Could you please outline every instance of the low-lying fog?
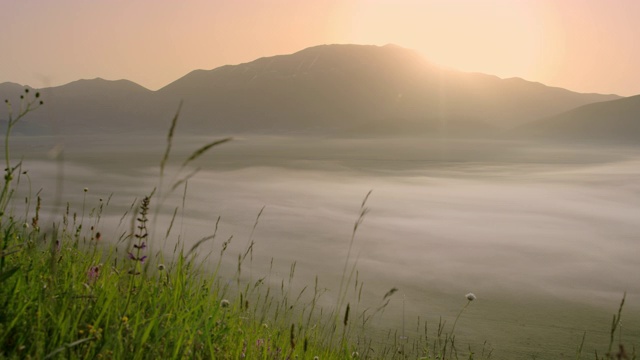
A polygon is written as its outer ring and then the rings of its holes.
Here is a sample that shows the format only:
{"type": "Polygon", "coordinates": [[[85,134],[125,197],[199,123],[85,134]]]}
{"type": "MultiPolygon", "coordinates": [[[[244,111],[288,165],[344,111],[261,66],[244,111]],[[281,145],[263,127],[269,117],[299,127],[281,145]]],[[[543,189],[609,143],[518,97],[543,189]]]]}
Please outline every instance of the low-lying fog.
{"type": "MultiPolygon", "coordinates": [[[[177,138],[164,182],[166,188],[198,167],[202,170],[188,181],[184,218],[179,212],[165,249],[171,253],[180,229],[187,248],[201,238],[212,233],[218,215],[221,219],[216,241],[201,248],[203,254],[214,248],[214,262],[223,241],[233,235],[228,264],[232,264],[248,241],[258,212],[265,206],[254,234],[254,261],[250,268],[254,279],[263,276],[273,258],[275,276],[287,277],[290,263],[297,262],[296,284],[312,286],[315,274],[327,291],[327,305],[335,297],[352,230],[365,194],[373,189],[366,205],[370,210],[356,236],[353,254],[359,254],[358,270],[371,304],[377,305],[390,287],[399,288],[386,313],[374,324],[380,328],[402,331],[402,300],[405,296],[405,332],[415,337],[416,317],[428,320],[433,331],[441,315],[450,324],[466,301],[464,294],[472,291],[479,297],[463,314],[457,326],[457,344],[471,343],[478,351],[485,340],[495,349],[493,358],[572,357],[585,329],[588,343],[606,344],[611,318],[626,290],[627,300],[623,314],[623,335],[637,342],[640,335],[640,255],[640,149],[625,148],[536,146],[531,144],[424,140],[340,139],[248,137],[216,147],[175,176],[184,157],[212,138],[177,138]]],[[[129,219],[115,230],[121,217],[136,197],[141,198],[158,184],[158,165],[164,149],[164,139],[98,138],[67,139],[63,163],[46,158],[59,139],[16,139],[15,155],[25,153],[24,166],[30,176],[33,193],[42,187],[46,209],[55,204],[56,182],[63,179],[63,201],[71,201],[71,207],[81,212],[84,187],[90,188],[85,201],[88,210],[114,193],[99,229],[105,239],[115,240],[128,229],[129,219]]],[[[156,250],[161,244],[175,207],[182,204],[183,185],[166,200],[156,226],[156,250]]]]}

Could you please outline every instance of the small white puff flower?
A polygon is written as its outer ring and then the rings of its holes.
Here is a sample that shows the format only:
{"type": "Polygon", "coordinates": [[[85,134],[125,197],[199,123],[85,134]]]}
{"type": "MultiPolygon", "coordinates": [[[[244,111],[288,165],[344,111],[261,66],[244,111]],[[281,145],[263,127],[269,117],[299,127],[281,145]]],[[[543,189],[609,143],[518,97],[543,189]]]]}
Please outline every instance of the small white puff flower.
{"type": "Polygon", "coordinates": [[[88,188],[85,187],[83,190],[85,193],[88,192],[88,188]]]}
{"type": "Polygon", "coordinates": [[[229,307],[230,303],[227,299],[223,299],[220,304],[220,306],[224,308],[229,307]]]}
{"type": "Polygon", "coordinates": [[[477,298],[475,294],[473,293],[469,293],[465,295],[468,301],[472,301],[476,299],[477,298]]]}

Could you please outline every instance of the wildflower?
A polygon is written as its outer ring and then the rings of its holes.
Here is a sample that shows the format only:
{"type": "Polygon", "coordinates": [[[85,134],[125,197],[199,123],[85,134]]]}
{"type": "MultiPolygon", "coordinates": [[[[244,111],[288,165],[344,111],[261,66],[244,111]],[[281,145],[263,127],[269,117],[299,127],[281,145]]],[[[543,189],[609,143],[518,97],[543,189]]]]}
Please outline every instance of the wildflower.
{"type": "Polygon", "coordinates": [[[121,319],[123,323],[126,323],[124,324],[128,323],[128,319],[129,320],[127,316],[123,316],[121,319]]]}
{"type": "Polygon", "coordinates": [[[29,224],[28,223],[24,223],[23,226],[23,228],[28,229],[29,228],[29,224]]]}
{"type": "Polygon", "coordinates": [[[129,252],[128,255],[129,259],[143,263],[144,261],[147,257],[146,255],[139,257],[135,256],[133,253],[129,252]]]}
{"type": "Polygon", "coordinates": [[[87,276],[90,282],[92,282],[96,281],[99,276],[99,270],[100,270],[98,266],[91,266],[88,271],[87,276]]]}
{"type": "MultiPolygon", "coordinates": [[[[137,243],[133,245],[135,256],[133,252],[128,252],[129,259],[133,260],[142,264],[147,257],[146,255],[141,255],[141,251],[147,247],[144,239],[148,238],[148,233],[146,225],[147,221],[147,213],[149,208],[150,198],[151,197],[147,196],[142,200],[142,204],[140,205],[139,216],[137,219],[139,224],[137,228],[139,232],[133,235],[137,239],[137,243]]],[[[136,269],[130,271],[131,274],[138,275],[138,265],[136,265],[136,269]]]]}
{"type": "Polygon", "coordinates": [[[318,356],[314,356],[313,360],[319,360],[319,357],[318,356]]]}
{"type": "Polygon", "coordinates": [[[220,306],[224,308],[229,307],[230,303],[227,299],[223,299],[220,304],[220,306]]]}
{"type": "Polygon", "coordinates": [[[451,334],[453,334],[458,320],[463,312],[468,307],[471,302],[477,298],[475,294],[471,293],[469,293],[465,295],[465,296],[468,301],[467,302],[462,308],[458,314],[454,322],[452,327],[451,334]]]}
{"type": "Polygon", "coordinates": [[[102,328],[97,328],[92,325],[89,324],[87,325],[88,333],[91,335],[98,337],[100,337],[103,330],[102,328]]]}
{"type": "Polygon", "coordinates": [[[159,271],[163,271],[165,269],[165,265],[163,264],[158,264],[158,269],[159,271]]]}
{"type": "Polygon", "coordinates": [[[88,188],[85,187],[83,190],[85,193],[88,192],[88,188]]]}

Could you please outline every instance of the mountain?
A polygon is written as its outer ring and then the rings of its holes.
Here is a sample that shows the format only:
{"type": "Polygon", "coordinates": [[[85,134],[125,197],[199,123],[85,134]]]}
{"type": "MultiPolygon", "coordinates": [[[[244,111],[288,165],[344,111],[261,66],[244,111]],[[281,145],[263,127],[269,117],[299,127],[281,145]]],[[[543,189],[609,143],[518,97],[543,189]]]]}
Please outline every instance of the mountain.
{"type": "MultiPolygon", "coordinates": [[[[5,100],[10,102],[14,120],[20,110],[21,101],[20,96],[25,94],[25,89],[28,89],[30,92],[35,90],[33,88],[10,82],[3,83],[0,83],[0,99],[3,103],[0,112],[0,134],[5,134],[7,123],[9,116],[9,107],[4,104],[5,100]]],[[[26,133],[35,135],[36,134],[47,133],[48,131],[45,127],[41,126],[41,122],[35,122],[25,125],[25,121],[20,121],[13,129],[13,133],[26,133]]]]}
{"type": "Polygon", "coordinates": [[[0,98],[2,98],[2,100],[9,99],[13,100],[12,97],[17,96],[18,96],[23,93],[25,87],[19,84],[10,82],[3,82],[5,83],[0,83],[0,98]]]}
{"type": "Polygon", "coordinates": [[[578,141],[637,142],[640,137],[640,95],[621,99],[585,105],[563,113],[537,121],[529,123],[514,129],[506,136],[513,137],[521,137],[537,139],[544,139],[570,141],[578,141]]]}
{"type": "Polygon", "coordinates": [[[554,115],[582,105],[620,98],[614,95],[582,94],[514,78],[505,80],[494,76],[456,71],[431,64],[416,52],[396,46],[324,45],[305,49],[293,54],[261,58],[248,63],[224,66],[211,70],[196,70],[155,92],[128,81],[82,80],[61,86],[41,90],[48,105],[29,116],[29,123],[50,124],[53,132],[164,132],[180,101],[184,100],[180,123],[181,130],[199,133],[313,133],[357,135],[362,134],[426,134],[445,136],[482,135],[554,115]]]}
{"type": "Polygon", "coordinates": [[[614,95],[581,94],[519,79],[501,79],[494,76],[450,70],[431,64],[416,52],[396,46],[324,45],[306,49],[293,54],[259,59],[250,63],[222,67],[209,71],[197,70],[157,91],[166,99],[185,98],[185,115],[195,123],[212,129],[268,131],[272,129],[295,131],[318,129],[357,132],[450,132],[510,127],[551,115],[588,103],[620,98],[614,95]]]}
{"type": "MultiPolygon", "coordinates": [[[[126,131],[136,127],[131,125],[137,123],[141,124],[154,106],[153,92],[139,85],[127,80],[111,81],[98,78],[90,80],[80,80],[60,86],[40,89],[41,97],[45,102],[44,106],[25,117],[24,123],[17,129],[25,129],[24,132],[34,132],[36,128],[38,133],[78,133],[126,131]]],[[[23,93],[22,86],[15,90],[15,85],[7,83],[0,85],[0,96],[11,99],[15,109],[19,102],[16,96],[23,93]]]]}

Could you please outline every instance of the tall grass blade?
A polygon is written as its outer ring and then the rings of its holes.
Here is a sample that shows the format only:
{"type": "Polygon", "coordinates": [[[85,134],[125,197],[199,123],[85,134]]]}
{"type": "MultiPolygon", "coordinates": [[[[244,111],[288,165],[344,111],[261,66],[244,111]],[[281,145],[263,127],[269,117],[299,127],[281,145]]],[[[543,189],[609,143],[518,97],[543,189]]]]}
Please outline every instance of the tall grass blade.
{"type": "Polygon", "coordinates": [[[583,336],[580,344],[577,350],[576,355],[576,360],[579,360],[581,357],[582,352],[586,337],[586,330],[583,334],[583,336]]]}
{"type": "Polygon", "coordinates": [[[48,359],[67,349],[69,349],[76,346],[86,342],[94,339],[94,337],[87,337],[89,338],[84,338],[71,343],[65,344],[64,346],[60,347],[52,352],[45,356],[44,359],[48,359]]]}
{"type": "Polygon", "coordinates": [[[183,162],[182,167],[185,167],[187,164],[196,159],[213,147],[231,141],[232,139],[231,137],[219,140],[210,143],[200,148],[194,152],[183,162]]]}
{"type": "Polygon", "coordinates": [[[164,174],[164,170],[169,157],[172,146],[172,141],[174,136],[174,132],[181,109],[183,103],[181,100],[175,115],[172,120],[171,125],[167,137],[167,146],[164,154],[160,164],[160,177],[162,178],[164,174]]]}
{"type": "Polygon", "coordinates": [[[200,170],[200,168],[197,168],[189,174],[183,178],[179,180],[171,187],[171,191],[169,192],[172,192],[179,187],[179,186],[187,181],[197,174],[200,170]]]}
{"type": "Polygon", "coordinates": [[[176,207],[174,210],[170,223],[168,227],[165,235],[165,239],[167,239],[169,236],[175,220],[179,207],[176,207]]]}
{"type": "Polygon", "coordinates": [[[16,266],[0,274],[0,284],[7,280],[19,270],[19,268],[20,267],[16,266]]]}

